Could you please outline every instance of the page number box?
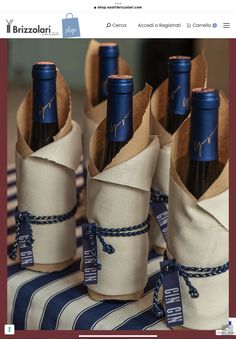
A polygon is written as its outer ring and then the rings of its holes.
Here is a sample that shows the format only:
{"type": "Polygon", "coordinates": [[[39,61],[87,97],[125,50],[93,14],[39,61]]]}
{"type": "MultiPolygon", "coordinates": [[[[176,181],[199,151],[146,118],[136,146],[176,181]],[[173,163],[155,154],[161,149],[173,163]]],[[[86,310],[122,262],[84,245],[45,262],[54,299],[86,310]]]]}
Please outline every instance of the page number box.
{"type": "Polygon", "coordinates": [[[8,324],[4,326],[4,334],[7,335],[14,335],[15,333],[15,326],[12,324],[8,324]]]}

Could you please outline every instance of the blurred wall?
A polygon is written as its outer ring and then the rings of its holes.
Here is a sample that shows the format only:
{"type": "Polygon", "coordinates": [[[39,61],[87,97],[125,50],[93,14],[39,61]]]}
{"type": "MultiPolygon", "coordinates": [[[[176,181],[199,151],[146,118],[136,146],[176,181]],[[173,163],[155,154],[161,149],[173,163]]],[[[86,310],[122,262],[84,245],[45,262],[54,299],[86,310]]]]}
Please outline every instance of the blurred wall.
{"type": "Polygon", "coordinates": [[[224,94],[228,94],[229,70],[229,43],[228,39],[199,39],[201,40],[196,40],[195,49],[197,53],[204,49],[208,63],[208,86],[223,90],[224,94]]]}
{"type": "MultiPolygon", "coordinates": [[[[34,62],[41,60],[49,60],[55,62],[62,72],[66,80],[73,89],[83,90],[84,86],[84,65],[86,52],[90,39],[62,39],[52,40],[30,39],[26,40],[18,39],[9,40],[9,80],[12,82],[16,82],[31,85],[31,69],[34,62]]],[[[134,78],[136,91],[140,89],[140,48],[142,44],[142,40],[138,39],[113,39],[111,40],[119,42],[120,54],[130,64],[134,78]]],[[[100,41],[105,41],[104,39],[100,41]]]]}
{"type": "MultiPolygon", "coordinates": [[[[11,82],[16,82],[20,84],[31,85],[31,67],[34,62],[40,60],[51,60],[55,62],[61,70],[66,80],[73,89],[83,90],[84,86],[84,62],[86,52],[90,39],[64,39],[52,40],[30,39],[26,40],[20,39],[9,40],[9,78],[11,82]]],[[[227,94],[228,92],[228,40],[224,39],[195,39],[194,54],[198,53],[204,48],[209,66],[209,72],[208,85],[221,89],[227,94]]],[[[147,39],[112,39],[119,43],[120,50],[120,54],[127,60],[131,67],[135,82],[135,90],[136,92],[142,88],[145,74],[142,74],[142,53],[141,49],[147,39]]]]}

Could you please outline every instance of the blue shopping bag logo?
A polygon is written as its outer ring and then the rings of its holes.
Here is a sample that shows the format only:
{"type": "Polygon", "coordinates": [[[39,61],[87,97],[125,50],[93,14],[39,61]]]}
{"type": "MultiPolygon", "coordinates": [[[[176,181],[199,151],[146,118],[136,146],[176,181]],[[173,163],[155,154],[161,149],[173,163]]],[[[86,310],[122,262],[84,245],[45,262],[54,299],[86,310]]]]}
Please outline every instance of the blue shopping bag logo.
{"type": "Polygon", "coordinates": [[[80,35],[79,21],[77,17],[74,17],[72,13],[67,13],[66,16],[66,18],[62,19],[62,26],[63,34],[63,38],[66,38],[79,37],[80,35]]]}

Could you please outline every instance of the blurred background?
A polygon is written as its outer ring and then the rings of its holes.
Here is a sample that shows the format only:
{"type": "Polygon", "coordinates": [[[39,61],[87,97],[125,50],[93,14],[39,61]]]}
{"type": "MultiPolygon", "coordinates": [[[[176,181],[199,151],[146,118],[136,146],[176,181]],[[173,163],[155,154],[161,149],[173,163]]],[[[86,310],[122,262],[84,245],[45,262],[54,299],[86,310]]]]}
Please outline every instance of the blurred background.
{"type": "MultiPolygon", "coordinates": [[[[26,40],[18,39],[9,40],[8,47],[8,80],[8,163],[14,163],[16,136],[16,113],[20,103],[31,85],[31,76],[32,64],[38,61],[54,61],[61,71],[71,90],[72,98],[72,111],[74,120],[78,121],[83,109],[84,83],[84,65],[87,48],[90,40],[86,39],[60,39],[54,40],[28,39],[26,40]]],[[[130,65],[134,78],[135,88],[135,92],[139,91],[143,86],[146,81],[155,88],[167,77],[167,61],[169,56],[174,55],[188,55],[193,57],[199,53],[204,49],[208,64],[208,86],[222,90],[228,95],[228,76],[229,72],[228,65],[228,40],[224,39],[196,39],[192,40],[188,39],[112,39],[119,44],[120,54],[130,65]]]]}

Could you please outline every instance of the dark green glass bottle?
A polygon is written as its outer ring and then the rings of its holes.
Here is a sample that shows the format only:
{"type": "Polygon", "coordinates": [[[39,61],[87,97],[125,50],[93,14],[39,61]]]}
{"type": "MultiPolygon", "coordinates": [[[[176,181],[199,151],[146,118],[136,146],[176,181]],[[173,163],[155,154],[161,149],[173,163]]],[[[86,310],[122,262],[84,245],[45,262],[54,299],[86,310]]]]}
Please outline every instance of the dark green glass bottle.
{"type": "Polygon", "coordinates": [[[218,160],[218,112],[220,100],[218,91],[213,89],[194,89],[192,92],[191,106],[192,108],[191,112],[189,144],[188,155],[188,164],[185,184],[188,189],[198,200],[203,194],[212,184],[219,175],[220,173],[221,167],[218,160]]]}
{"type": "Polygon", "coordinates": [[[132,76],[126,75],[116,75],[108,77],[108,92],[106,130],[106,141],[104,151],[100,168],[101,171],[110,163],[115,156],[128,141],[132,138],[133,134],[133,119],[132,115],[133,91],[133,80],[132,76]]]}

